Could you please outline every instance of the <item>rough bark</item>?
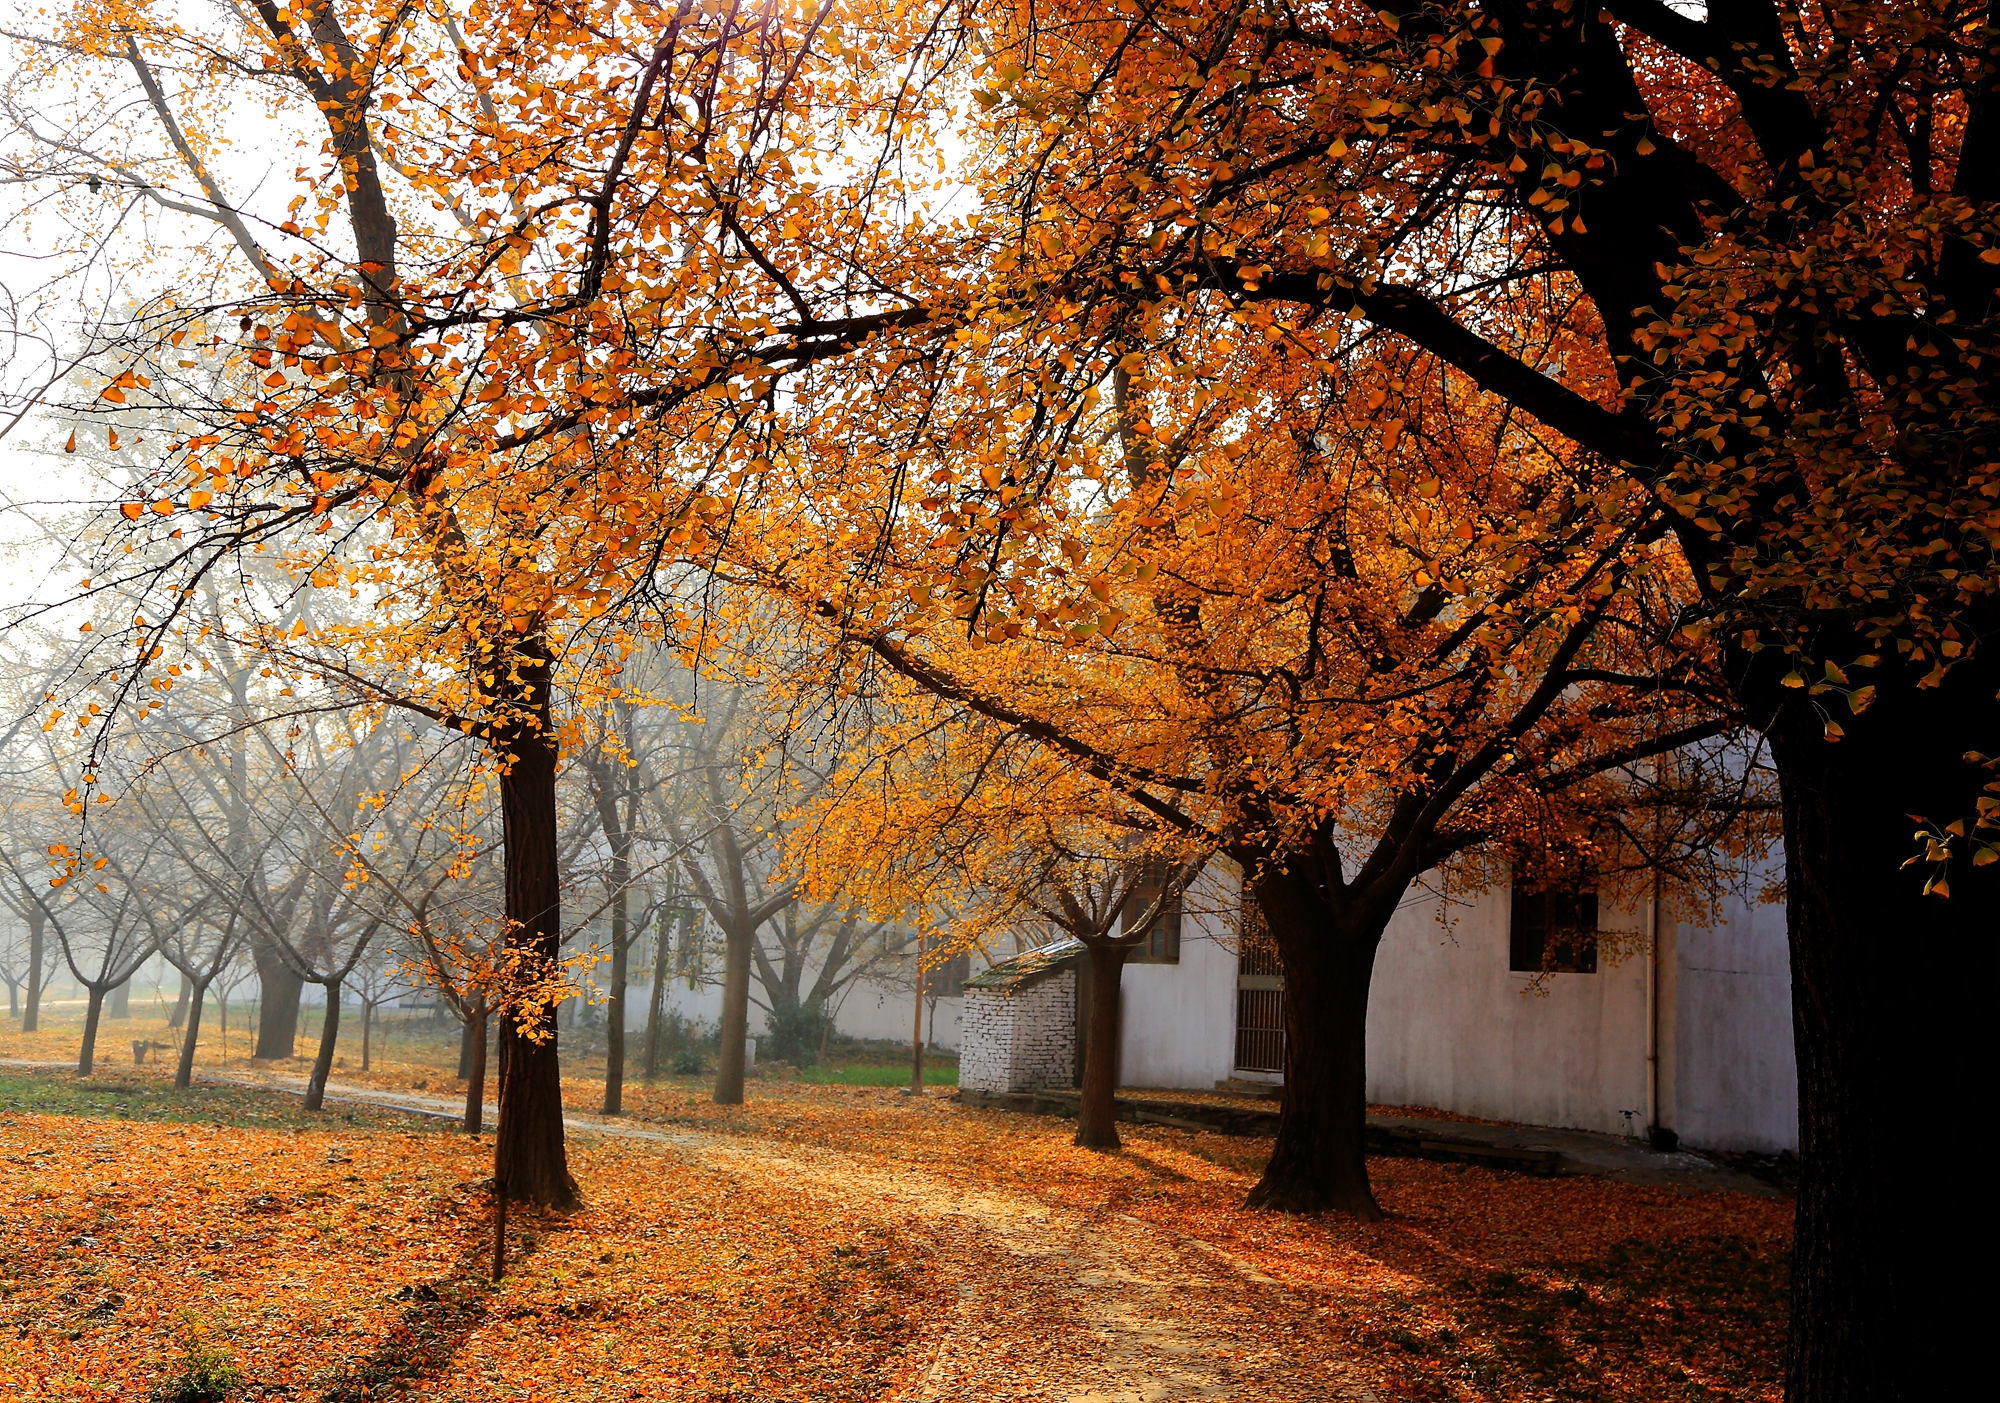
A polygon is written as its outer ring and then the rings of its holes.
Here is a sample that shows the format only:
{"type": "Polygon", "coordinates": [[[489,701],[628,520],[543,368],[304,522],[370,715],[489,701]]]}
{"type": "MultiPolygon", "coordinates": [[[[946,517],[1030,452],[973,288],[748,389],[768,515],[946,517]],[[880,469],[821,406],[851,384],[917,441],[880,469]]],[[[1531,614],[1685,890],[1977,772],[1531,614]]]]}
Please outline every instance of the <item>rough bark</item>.
{"type": "Polygon", "coordinates": [[[78,1076],[88,1076],[93,1072],[95,1047],[104,1000],[104,991],[100,986],[88,986],[87,1008],[77,1072],[78,1076]]]}
{"type": "Polygon", "coordinates": [[[191,1085],[192,1071],[208,980],[190,981],[188,1010],[177,1063],[174,1084],[177,1089],[186,1089],[191,1085]]]}
{"type": "Polygon", "coordinates": [[[1949,900],[1922,896],[1923,871],[1898,869],[1914,849],[1912,813],[1941,823],[1971,812],[1977,781],[1962,752],[1993,749],[2000,709],[1992,703],[2000,667],[1968,669],[1935,690],[1885,684],[1873,711],[1849,723],[1847,740],[1829,745],[1816,712],[1793,701],[1769,731],[1781,779],[1787,863],[1787,912],[1800,1109],[1801,1170],[1797,1201],[1786,1397],[1796,1403],[1943,1398],[1978,1365],[1977,1292],[1966,1292],[1957,1271],[1984,1256],[1991,1239],[1990,1216],[1975,1209],[1948,1235],[1923,1230],[1909,1221],[1912,1204],[1979,1201],[1966,1172],[1910,1151],[1914,1127],[1954,1124],[1982,1100],[1986,1066],[1984,995],[1993,982],[1995,910],[2000,908],[2000,868],[1953,864],[1949,900]]]}
{"type": "Polygon", "coordinates": [[[1373,1195],[1365,1159],[1366,1089],[1365,1035],[1368,997],[1374,958],[1387,919],[1357,912],[1339,921],[1311,879],[1298,872],[1273,871],[1259,875],[1254,890],[1284,964],[1287,1031],[1286,1071],[1278,1133],[1265,1172],[1247,1199],[1247,1206],[1293,1212],[1339,1210],[1367,1222],[1384,1216],[1373,1195]]]}
{"type": "Polygon", "coordinates": [[[606,1067],[603,1115],[622,1115],[622,1090],[624,1078],[627,991],[629,972],[629,942],[623,929],[625,913],[622,895],[613,912],[613,923],[610,986],[606,1007],[606,1067]]]}
{"type": "Polygon", "coordinates": [[[666,910],[662,909],[656,920],[653,980],[651,989],[646,1036],[644,1079],[649,1083],[656,1078],[659,1068],[660,1034],[664,1000],[664,987],[668,977],[670,944],[668,940],[669,920],[666,910]]]}
{"type": "Polygon", "coordinates": [[[192,982],[185,971],[177,971],[179,975],[179,984],[176,1001],[170,1013],[168,1024],[169,1029],[177,1031],[183,1028],[187,1015],[192,987],[192,982]]]}
{"type": "Polygon", "coordinates": [[[260,986],[260,999],[258,1029],[253,1058],[266,1060],[285,1060],[294,1057],[304,979],[287,965],[271,944],[260,941],[253,945],[253,958],[260,986]]]}
{"type": "MultiPolygon", "coordinates": [[[[556,798],[557,753],[550,703],[550,660],[545,644],[533,636],[523,641],[512,702],[517,717],[498,738],[507,765],[500,781],[504,830],[505,906],[509,942],[550,967],[559,959],[561,942],[558,825],[556,798]]],[[[499,1032],[503,1063],[494,1175],[508,1197],[566,1209],[578,1203],[578,1190],[566,1164],[557,1027],[550,1011],[530,1013],[527,1028],[512,1010],[502,1016],[499,1032]]]]}
{"type": "Polygon", "coordinates": [[[323,1109],[325,1089],[332,1067],[340,1020],[341,982],[334,980],[324,983],[326,1001],[317,1054],[310,1074],[303,1104],[304,1110],[317,1112],[323,1109]]]}
{"type": "Polygon", "coordinates": [[[46,918],[39,909],[31,909],[28,916],[29,940],[29,966],[26,997],[21,1029],[23,1033],[39,1032],[39,1013],[44,987],[44,972],[46,957],[46,918]]]}
{"type": "Polygon", "coordinates": [[[748,1001],[752,958],[751,945],[755,938],[754,931],[732,929],[725,932],[725,972],[717,1075],[713,1099],[718,1104],[735,1105],[744,1103],[745,1044],[748,1033],[748,1001]]]}
{"type": "Polygon", "coordinates": [[[486,1014],[483,1004],[474,1004],[467,1014],[466,1027],[468,1034],[467,1046],[470,1054],[466,1076],[467,1086],[464,1126],[465,1133],[478,1137],[483,1127],[483,1101],[486,1076],[487,1046],[486,1014]]]}
{"type": "Polygon", "coordinates": [[[1121,1143],[1116,1127],[1115,1096],[1120,1033],[1122,971],[1131,952],[1130,945],[1094,945],[1089,946],[1088,1026],[1075,1145],[1099,1149],[1117,1149],[1121,1143]]]}

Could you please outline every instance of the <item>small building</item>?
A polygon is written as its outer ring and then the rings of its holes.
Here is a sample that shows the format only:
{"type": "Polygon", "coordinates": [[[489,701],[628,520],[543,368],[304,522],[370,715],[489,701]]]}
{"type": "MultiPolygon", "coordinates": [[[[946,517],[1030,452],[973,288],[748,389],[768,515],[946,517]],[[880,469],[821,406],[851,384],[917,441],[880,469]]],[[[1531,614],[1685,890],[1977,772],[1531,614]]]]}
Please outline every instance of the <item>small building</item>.
{"type": "Polygon", "coordinates": [[[1072,937],[1013,957],[963,980],[963,1026],[959,1071],[959,1087],[977,1091],[1012,1092],[1072,1086],[1078,1066],[1079,968],[1085,947],[1072,937]]]}
{"type": "MultiPolygon", "coordinates": [[[[1730,897],[1713,926],[1682,922],[1642,901],[1636,908],[1551,913],[1545,900],[1502,888],[1467,897],[1447,897],[1415,886],[1392,920],[1377,956],[1367,1032],[1370,1101],[1431,1107],[1496,1120],[1633,1135],[1669,1130],[1694,1148],[1777,1152],[1799,1144],[1784,908],[1730,897]],[[1572,927],[1618,934],[1604,949],[1551,947],[1552,933],[1572,927]]],[[[1129,960],[1122,977],[1118,1085],[1148,1090],[1282,1084],[1286,1038],[1283,977],[1274,950],[1256,938],[1254,906],[1246,909],[1234,868],[1218,859],[1180,909],[1166,913],[1129,960]]],[[[973,1090],[1012,1091],[1075,1085],[1080,1072],[1087,967],[1081,943],[1067,939],[1000,963],[966,980],[960,1084],[973,1090]]]]}

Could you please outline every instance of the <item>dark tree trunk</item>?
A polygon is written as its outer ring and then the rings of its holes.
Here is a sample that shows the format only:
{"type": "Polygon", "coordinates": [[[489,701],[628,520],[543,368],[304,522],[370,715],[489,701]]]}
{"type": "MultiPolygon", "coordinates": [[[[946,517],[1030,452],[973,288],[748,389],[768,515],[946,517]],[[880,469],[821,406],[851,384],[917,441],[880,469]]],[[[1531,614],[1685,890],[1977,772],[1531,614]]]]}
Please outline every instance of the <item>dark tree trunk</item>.
{"type": "Polygon", "coordinates": [[[1089,1005],[1077,1133],[1074,1144],[1099,1149],[1117,1149],[1121,1142],[1116,1127],[1115,1095],[1120,1042],[1121,988],[1122,972],[1133,947],[1090,945],[1087,955],[1090,973],[1086,982],[1089,1005]]]}
{"type": "Polygon", "coordinates": [[[325,982],[325,1009],[318,1049],[310,1075],[303,1105],[305,1110],[317,1112],[323,1109],[325,1090],[332,1067],[340,1020],[341,994],[340,980],[325,982]]]}
{"type": "Polygon", "coordinates": [[[44,966],[47,953],[45,935],[46,917],[38,910],[32,910],[28,916],[29,938],[29,964],[26,999],[21,1032],[34,1033],[39,1031],[39,1011],[44,988],[44,966]]]}
{"type": "MultiPolygon", "coordinates": [[[[517,667],[516,718],[499,738],[506,767],[500,784],[504,825],[505,907],[509,942],[552,974],[561,951],[560,884],[556,795],[557,754],[550,702],[550,662],[545,643],[532,636],[525,640],[517,667]]],[[[577,1186],[567,1167],[557,1029],[550,1011],[538,1010],[524,1032],[520,1015],[511,1009],[502,1015],[499,1034],[503,1064],[494,1176],[509,1197],[567,1209],[578,1202],[577,1186]]]]}
{"type": "Polygon", "coordinates": [[[109,999],[108,1017],[115,1020],[122,1020],[131,1018],[129,1008],[131,981],[129,977],[110,992],[109,999]]]}
{"type": "Polygon", "coordinates": [[[745,1078],[745,1045],[748,1034],[748,1004],[754,932],[725,931],[725,971],[717,1075],[713,1099],[717,1104],[736,1105],[743,1103],[745,1078]]]}
{"type": "Polygon", "coordinates": [[[605,1115],[621,1115],[626,1052],[627,1000],[631,939],[629,893],[631,878],[631,811],[621,813],[619,802],[623,770],[616,762],[605,762],[601,754],[588,761],[595,781],[597,811],[610,849],[609,881],[612,889],[610,915],[611,974],[609,995],[606,1006],[606,1072],[602,1110],[605,1115]]]}
{"type": "Polygon", "coordinates": [[[192,986],[192,982],[184,971],[176,971],[179,975],[179,985],[176,1001],[169,1015],[169,1029],[177,1031],[183,1028],[187,1016],[192,986]]]}
{"type": "Polygon", "coordinates": [[[191,1085],[192,1071],[208,980],[190,981],[188,1011],[175,1073],[174,1086],[178,1089],[186,1089],[191,1085]]]}
{"type": "Polygon", "coordinates": [[[606,1007],[606,1073],[603,1109],[605,1116],[622,1114],[622,1094],[625,1066],[627,984],[629,973],[629,945],[618,930],[623,914],[621,900],[620,909],[615,911],[612,953],[611,985],[606,1007]]]}
{"type": "Polygon", "coordinates": [[[104,1000],[104,991],[99,986],[88,986],[87,1009],[78,1066],[78,1076],[88,1076],[93,1072],[95,1046],[104,1000]]]}
{"type": "Polygon", "coordinates": [[[271,945],[260,942],[253,944],[253,958],[260,984],[260,999],[258,1030],[253,1058],[267,1060],[284,1060],[294,1057],[304,980],[284,962],[271,945]]]}
{"type": "Polygon", "coordinates": [[[1368,999],[1374,958],[1386,921],[1338,921],[1310,877],[1295,871],[1265,871],[1255,881],[1255,894],[1283,960],[1287,1033],[1286,1072],[1277,1137],[1264,1174],[1247,1199],[1247,1206],[1303,1213],[1333,1208],[1369,1222],[1384,1216],[1372,1193],[1365,1157],[1366,1093],[1365,1035],[1368,999]]]}
{"type": "Polygon", "coordinates": [[[483,1103],[487,1055],[487,1019],[483,1005],[476,1004],[468,1011],[466,1022],[470,1063],[466,1073],[467,1087],[464,1126],[465,1132],[477,1137],[483,1128],[483,1103]]]}
{"type": "Polygon", "coordinates": [[[468,1078],[472,1069],[473,1053],[474,1023],[469,1013],[462,1021],[457,1078],[462,1081],[468,1078]]]}
{"type": "Polygon", "coordinates": [[[669,921],[664,909],[656,920],[654,968],[647,1023],[644,1077],[649,1084],[658,1075],[661,1025],[663,1014],[664,986],[669,974],[669,921]]]}
{"type": "Polygon", "coordinates": [[[1982,1006],[1993,984],[2000,867],[1953,863],[1949,900],[1921,895],[1925,870],[1899,868],[1914,851],[1912,814],[1943,824],[1970,813],[1980,778],[1962,752],[1993,751],[2000,736],[2000,658],[1975,671],[1969,665],[1935,690],[1883,685],[1875,708],[1845,725],[1848,739],[1829,745],[1815,711],[1793,699],[1769,731],[1782,785],[1787,868],[1787,911],[1800,1108],[1801,1170],[1797,1201],[1786,1397],[1796,1403],[1948,1398],[1979,1367],[1980,1297],[1958,1273],[1987,1256],[1992,1234],[1968,1160],[1945,1163],[1911,1151],[1917,1127],[1956,1124],[1984,1100],[1990,1019],[1982,1006]],[[1924,1203],[1964,1208],[1951,1232],[1936,1232],[1911,1215],[1924,1203]]]}
{"type": "Polygon", "coordinates": [[[363,1042],[361,1070],[367,1073],[371,1068],[371,1046],[373,1003],[364,1001],[362,1005],[364,1016],[363,1042]]]}

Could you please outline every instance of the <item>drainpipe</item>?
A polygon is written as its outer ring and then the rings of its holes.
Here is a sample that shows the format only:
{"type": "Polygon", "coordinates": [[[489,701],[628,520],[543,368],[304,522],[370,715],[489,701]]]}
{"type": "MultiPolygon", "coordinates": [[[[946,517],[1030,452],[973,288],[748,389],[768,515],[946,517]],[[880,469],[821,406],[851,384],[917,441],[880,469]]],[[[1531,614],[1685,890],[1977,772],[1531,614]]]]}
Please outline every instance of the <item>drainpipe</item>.
{"type": "Polygon", "coordinates": [[[1652,888],[1649,909],[1650,938],[1647,971],[1646,1108],[1648,1141],[1658,1140],[1659,1128],[1659,1034],[1660,938],[1659,911],[1661,892],[1661,876],[1656,865],[1652,874],[1652,888]]]}

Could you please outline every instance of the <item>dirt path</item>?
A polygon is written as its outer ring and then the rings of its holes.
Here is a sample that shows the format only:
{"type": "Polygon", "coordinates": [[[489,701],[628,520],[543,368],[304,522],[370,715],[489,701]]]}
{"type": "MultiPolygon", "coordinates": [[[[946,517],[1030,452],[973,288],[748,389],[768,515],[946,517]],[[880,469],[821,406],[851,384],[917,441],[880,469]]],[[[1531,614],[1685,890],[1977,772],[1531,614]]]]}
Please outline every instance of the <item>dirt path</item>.
{"type": "MultiPolygon", "coordinates": [[[[1359,1381],[1293,1365],[1287,1341],[1312,1325],[1307,1304],[1230,1254],[1121,1214],[1086,1215],[1031,1195],[968,1188],[897,1161],[734,1135],[658,1129],[573,1115],[567,1121],[576,1133],[664,1144],[722,1170],[780,1178],[800,1192],[854,1209],[866,1206],[927,1239],[960,1296],[960,1306],[935,1340],[927,1369],[893,1396],[905,1403],[1151,1403],[1210,1399],[1374,1403],[1376,1395],[1359,1381]]],[[[434,1114],[457,1115],[463,1103],[442,1098],[335,1085],[328,1086],[328,1099],[434,1114]]],[[[201,1078],[298,1092],[302,1078],[201,1078]]]]}

